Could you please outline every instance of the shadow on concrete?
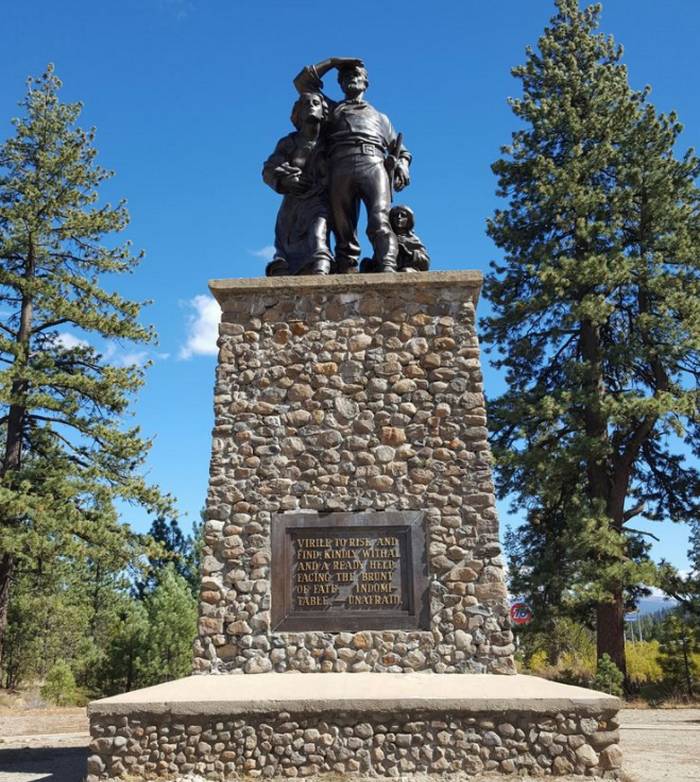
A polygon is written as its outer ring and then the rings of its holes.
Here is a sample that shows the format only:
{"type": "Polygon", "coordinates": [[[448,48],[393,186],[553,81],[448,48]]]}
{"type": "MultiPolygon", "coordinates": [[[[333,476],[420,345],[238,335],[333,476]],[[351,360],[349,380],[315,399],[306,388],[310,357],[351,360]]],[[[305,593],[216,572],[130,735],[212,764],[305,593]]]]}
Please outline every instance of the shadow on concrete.
{"type": "Polygon", "coordinates": [[[85,776],[88,751],[85,747],[62,748],[24,748],[0,749],[0,782],[81,782],[85,776]]]}

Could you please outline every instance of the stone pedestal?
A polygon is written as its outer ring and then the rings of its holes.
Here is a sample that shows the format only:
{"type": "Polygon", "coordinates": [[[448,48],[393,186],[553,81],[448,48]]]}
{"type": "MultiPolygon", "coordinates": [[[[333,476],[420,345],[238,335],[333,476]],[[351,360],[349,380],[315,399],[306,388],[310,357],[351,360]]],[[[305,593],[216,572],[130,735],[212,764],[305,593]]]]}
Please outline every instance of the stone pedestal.
{"type": "Polygon", "coordinates": [[[194,672],[202,675],[90,704],[93,745],[89,782],[131,774],[168,779],[190,771],[220,781],[239,776],[300,776],[347,773],[395,776],[405,772],[593,773],[617,774],[616,698],[516,675],[492,481],[475,314],[482,278],[477,271],[213,281],[209,286],[222,307],[198,637],[194,649],[194,672]]]}
{"type": "Polygon", "coordinates": [[[206,676],[192,677],[100,701],[89,707],[95,754],[90,761],[95,778],[106,779],[128,774],[130,779],[149,779],[158,775],[170,779],[192,772],[217,781],[246,777],[302,777],[326,773],[392,777],[412,773],[458,773],[466,777],[486,771],[532,775],[580,773],[615,777],[620,762],[617,721],[618,699],[604,694],[524,676],[363,673],[307,676],[269,673],[256,676],[206,676]]]}
{"type": "Polygon", "coordinates": [[[482,275],[470,271],[213,281],[210,287],[223,309],[215,397],[215,422],[208,501],[200,628],[194,667],[199,672],[265,671],[341,672],[430,670],[440,673],[514,673],[512,644],[499,543],[475,316],[482,275]],[[409,631],[390,623],[374,630],[349,617],[335,624],[336,632],[323,632],[310,615],[306,632],[276,632],[271,611],[275,598],[271,576],[271,531],[283,513],[420,511],[426,552],[424,567],[430,586],[425,595],[427,622],[409,631]]]}

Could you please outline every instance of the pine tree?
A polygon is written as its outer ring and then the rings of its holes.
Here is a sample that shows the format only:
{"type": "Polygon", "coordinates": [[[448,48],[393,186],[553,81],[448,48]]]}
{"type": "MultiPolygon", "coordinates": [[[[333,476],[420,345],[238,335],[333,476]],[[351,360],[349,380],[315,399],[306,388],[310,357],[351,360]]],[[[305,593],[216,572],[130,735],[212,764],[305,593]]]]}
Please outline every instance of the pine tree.
{"type": "Polygon", "coordinates": [[[183,676],[191,672],[192,649],[197,627],[197,603],[190,590],[188,582],[178,573],[174,563],[169,563],[160,571],[156,587],[147,597],[145,603],[149,621],[149,629],[148,636],[145,640],[144,667],[145,684],[151,685],[183,676]]]}
{"type": "Polygon", "coordinates": [[[50,66],[40,78],[29,80],[21,117],[14,120],[15,134],[0,146],[0,307],[3,313],[0,329],[0,402],[3,406],[0,436],[5,447],[0,469],[0,645],[6,625],[10,590],[18,560],[28,555],[37,539],[47,535],[68,545],[98,544],[106,546],[127,544],[130,532],[114,518],[105,522],[105,510],[117,496],[161,513],[170,511],[170,502],[138,475],[149,445],[135,428],[123,428],[122,420],[131,397],[144,381],[141,367],[113,365],[82,337],[148,343],[154,339],[153,331],[137,322],[141,306],[101,287],[104,276],[132,272],[141,257],[132,254],[129,244],[115,245],[104,238],[124,229],[129,220],[125,204],[98,204],[98,186],[112,174],[97,164],[93,130],[85,131],[76,126],[82,105],[59,101],[60,82],[50,66]],[[77,328],[80,339],[64,331],[66,327],[77,328]]]}
{"type": "Polygon", "coordinates": [[[148,565],[143,578],[138,579],[135,585],[136,593],[142,598],[154,589],[159,581],[161,572],[169,563],[173,563],[176,571],[189,584],[193,595],[198,595],[200,587],[200,567],[202,522],[195,522],[192,535],[185,535],[179,525],[178,520],[174,518],[169,520],[159,516],[152,522],[149,534],[158,548],[148,556],[148,565]]]}
{"type": "MultiPolygon", "coordinates": [[[[620,47],[610,37],[597,33],[600,5],[581,10],[576,0],[556,0],[557,11],[535,49],[528,48],[526,62],[512,71],[522,81],[523,95],[510,103],[522,125],[493,167],[508,205],[489,220],[488,233],[505,254],[484,286],[495,312],[486,322],[486,340],[502,354],[496,365],[507,368],[508,392],[490,403],[500,493],[514,495],[516,507],[525,508],[531,534],[534,517],[545,526],[556,519],[574,589],[596,604],[597,658],[606,654],[624,672],[624,610],[630,591],[656,578],[642,538],[628,523],[642,512],[647,519],[686,521],[700,516],[699,474],[686,463],[680,439],[699,449],[697,380],[700,376],[700,223],[696,180],[700,167],[692,151],[677,160],[673,150],[682,128],[674,115],[659,115],[647,101],[648,91],[631,90],[620,47]]],[[[533,556],[526,565],[535,571],[540,563],[533,556]]]]}
{"type": "Polygon", "coordinates": [[[106,644],[96,680],[101,690],[100,694],[106,696],[126,692],[145,685],[147,681],[145,674],[146,645],[150,632],[148,614],[144,603],[125,593],[121,599],[121,603],[111,627],[111,634],[106,644]]]}
{"type": "Polygon", "coordinates": [[[690,700],[694,697],[700,677],[700,667],[697,662],[697,658],[700,653],[700,628],[684,620],[683,616],[678,612],[672,612],[663,621],[660,631],[660,664],[664,674],[665,682],[673,694],[690,700]]]}
{"type": "Polygon", "coordinates": [[[700,624],[700,520],[693,520],[689,539],[689,548],[688,552],[689,570],[686,574],[682,574],[668,562],[662,561],[660,585],[664,592],[678,601],[691,622],[700,624]]]}

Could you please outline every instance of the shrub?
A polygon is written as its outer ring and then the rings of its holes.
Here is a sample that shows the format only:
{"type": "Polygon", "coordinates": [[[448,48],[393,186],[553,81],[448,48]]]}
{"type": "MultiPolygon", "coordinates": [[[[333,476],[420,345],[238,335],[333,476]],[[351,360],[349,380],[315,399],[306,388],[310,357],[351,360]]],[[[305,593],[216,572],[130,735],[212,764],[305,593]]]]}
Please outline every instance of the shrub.
{"type": "Polygon", "coordinates": [[[80,702],[81,698],[81,694],[77,687],[73,673],[66,661],[60,660],[50,669],[46,677],[44,684],[41,689],[41,696],[48,702],[58,706],[63,706],[76,704],[80,702]]]}
{"type": "Polygon", "coordinates": [[[663,677],[663,671],[659,659],[659,640],[628,642],[626,648],[627,676],[632,685],[639,687],[660,682],[663,677]]]}
{"type": "Polygon", "coordinates": [[[548,665],[548,655],[546,649],[539,649],[530,656],[527,665],[528,670],[535,674],[543,675],[547,671],[548,665]]]}
{"type": "Polygon", "coordinates": [[[606,692],[612,695],[621,696],[623,692],[624,675],[606,652],[599,660],[595,677],[593,681],[593,688],[600,691],[606,692]]]}

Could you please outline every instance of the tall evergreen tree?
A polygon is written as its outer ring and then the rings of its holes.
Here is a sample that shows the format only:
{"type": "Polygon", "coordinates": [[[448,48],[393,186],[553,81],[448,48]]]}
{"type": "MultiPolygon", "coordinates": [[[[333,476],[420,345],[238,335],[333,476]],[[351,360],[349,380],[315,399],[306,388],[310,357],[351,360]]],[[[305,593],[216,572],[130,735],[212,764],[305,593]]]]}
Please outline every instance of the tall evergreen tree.
{"type": "Polygon", "coordinates": [[[157,545],[156,550],[148,556],[148,564],[142,577],[137,579],[134,586],[137,594],[142,598],[153,590],[160,581],[160,574],[168,564],[173,563],[176,571],[189,585],[193,595],[198,595],[200,587],[200,565],[203,522],[195,522],[192,534],[186,536],[182,531],[176,518],[167,520],[163,517],[157,517],[152,523],[148,534],[157,545]]]}
{"type": "Polygon", "coordinates": [[[154,333],[137,322],[141,306],[101,287],[104,276],[132,272],[141,257],[132,254],[129,244],[107,244],[104,238],[123,229],[129,221],[125,205],[98,204],[98,186],[112,174],[97,164],[93,130],[85,131],[76,126],[82,105],[59,101],[60,82],[50,66],[40,78],[29,80],[21,117],[14,120],[15,132],[0,148],[0,364],[1,439],[5,446],[0,465],[0,647],[6,624],[10,589],[18,558],[27,555],[41,525],[41,534],[69,545],[93,544],[120,545],[129,539],[128,529],[103,513],[116,495],[160,513],[170,512],[169,501],[138,474],[150,444],[142,439],[137,428],[125,428],[121,422],[131,397],[143,382],[141,367],[111,365],[96,348],[62,329],[75,326],[81,336],[95,335],[106,340],[153,341],[154,333]]]}
{"type": "Polygon", "coordinates": [[[694,520],[689,538],[689,548],[688,552],[689,570],[686,574],[682,574],[674,567],[670,563],[662,562],[660,585],[664,592],[678,601],[689,622],[700,626],[700,520],[694,520]]]}
{"type": "Polygon", "coordinates": [[[149,622],[149,633],[145,640],[144,669],[145,680],[149,685],[184,676],[191,672],[192,647],[197,631],[197,602],[191,591],[188,583],[177,571],[176,565],[168,563],[161,572],[156,587],[147,597],[145,601],[149,622]]]}
{"type": "MultiPolygon", "coordinates": [[[[690,152],[678,160],[673,153],[681,128],[674,114],[660,116],[647,101],[647,91],[632,91],[620,49],[610,37],[597,33],[600,5],[580,9],[577,0],[556,0],[557,11],[535,49],[528,48],[525,64],[512,71],[522,83],[523,96],[509,102],[522,125],[493,167],[508,205],[489,220],[488,233],[505,254],[485,284],[495,314],[486,320],[486,340],[502,354],[496,365],[507,368],[508,391],[490,404],[498,463],[499,490],[526,511],[529,533],[543,546],[532,523],[557,524],[571,587],[596,603],[598,659],[605,653],[624,671],[624,613],[626,596],[655,576],[641,534],[628,525],[641,512],[647,519],[683,521],[699,517],[700,478],[685,460],[681,440],[697,451],[700,445],[697,383],[700,371],[700,230],[697,158],[690,152]]],[[[535,573],[539,566],[534,545],[527,566],[535,573]]]]}

